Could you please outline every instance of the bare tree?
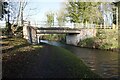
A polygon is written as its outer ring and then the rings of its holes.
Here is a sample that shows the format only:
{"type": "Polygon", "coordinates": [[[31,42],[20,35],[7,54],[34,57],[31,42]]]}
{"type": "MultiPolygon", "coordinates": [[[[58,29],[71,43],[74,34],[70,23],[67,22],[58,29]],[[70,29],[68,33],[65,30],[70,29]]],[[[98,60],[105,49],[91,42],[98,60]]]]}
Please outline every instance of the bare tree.
{"type": "Polygon", "coordinates": [[[23,22],[24,24],[23,16],[23,12],[27,4],[28,3],[24,0],[21,0],[17,2],[11,2],[12,12],[15,13],[11,16],[13,17],[12,20],[13,18],[12,22],[13,20],[12,25],[12,31],[14,34],[17,30],[18,31],[19,28],[21,28],[21,32],[22,32],[23,22]],[[17,10],[16,8],[17,5],[17,10]]]}

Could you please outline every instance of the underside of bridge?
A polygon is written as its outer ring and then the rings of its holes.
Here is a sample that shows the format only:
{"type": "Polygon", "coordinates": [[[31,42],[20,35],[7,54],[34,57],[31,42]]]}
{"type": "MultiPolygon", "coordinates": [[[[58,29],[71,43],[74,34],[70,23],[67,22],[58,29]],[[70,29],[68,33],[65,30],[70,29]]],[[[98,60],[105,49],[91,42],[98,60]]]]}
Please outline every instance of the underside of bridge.
{"type": "MultiPolygon", "coordinates": [[[[76,33],[61,33],[61,34],[67,34],[65,35],[65,40],[67,44],[76,45],[79,43],[80,40],[79,40],[80,34],[76,34],[76,33]]],[[[37,34],[37,39],[38,41],[37,42],[39,44],[41,39],[42,40],[43,38],[42,38],[43,35],[47,35],[48,34],[49,35],[49,34],[56,34],[56,33],[45,33],[45,34],[37,34]]],[[[57,33],[58,34],[58,33],[57,33]]],[[[59,34],[60,34],[60,33],[59,34]]]]}

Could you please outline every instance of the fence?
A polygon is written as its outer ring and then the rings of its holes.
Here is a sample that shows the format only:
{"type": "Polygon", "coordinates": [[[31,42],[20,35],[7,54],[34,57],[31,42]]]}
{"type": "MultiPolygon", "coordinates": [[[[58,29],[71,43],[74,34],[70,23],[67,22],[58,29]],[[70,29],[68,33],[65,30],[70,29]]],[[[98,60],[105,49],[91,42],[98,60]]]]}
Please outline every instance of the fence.
{"type": "Polygon", "coordinates": [[[99,29],[118,29],[118,25],[113,24],[112,26],[102,25],[96,25],[96,28],[99,29]]]}
{"type": "MultiPolygon", "coordinates": [[[[59,26],[57,22],[55,22],[54,25],[50,26],[53,27],[63,27],[74,28],[78,28],[82,29],[80,28],[89,29],[91,28],[92,30],[93,28],[100,29],[118,29],[118,25],[112,24],[114,25],[108,26],[110,25],[102,25],[104,24],[99,25],[87,23],[83,24],[85,23],[66,23],[62,26],[59,26]]],[[[39,23],[31,24],[31,26],[38,27],[42,27],[46,28],[51,27],[47,25],[46,22],[41,22],[39,23]]]]}
{"type": "Polygon", "coordinates": [[[99,25],[93,24],[89,24],[77,23],[72,24],[74,25],[74,28],[85,28],[90,29],[90,28],[103,29],[118,29],[118,25],[112,24],[111,26],[107,25],[101,25],[103,24],[99,25]]]}

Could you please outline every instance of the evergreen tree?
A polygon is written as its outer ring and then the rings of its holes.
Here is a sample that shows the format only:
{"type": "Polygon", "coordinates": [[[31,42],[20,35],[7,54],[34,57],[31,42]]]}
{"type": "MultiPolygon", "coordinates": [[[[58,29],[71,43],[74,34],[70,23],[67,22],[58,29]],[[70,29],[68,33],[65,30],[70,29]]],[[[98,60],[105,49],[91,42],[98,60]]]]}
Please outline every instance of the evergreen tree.
{"type": "Polygon", "coordinates": [[[66,4],[67,16],[68,18],[69,16],[69,21],[72,22],[77,23],[81,23],[81,22],[85,23],[86,21],[92,23],[97,23],[99,19],[100,20],[102,18],[101,11],[100,13],[99,7],[101,3],[99,2],[80,2],[80,0],[74,1],[71,0],[67,2],[69,3],[66,4]]]}

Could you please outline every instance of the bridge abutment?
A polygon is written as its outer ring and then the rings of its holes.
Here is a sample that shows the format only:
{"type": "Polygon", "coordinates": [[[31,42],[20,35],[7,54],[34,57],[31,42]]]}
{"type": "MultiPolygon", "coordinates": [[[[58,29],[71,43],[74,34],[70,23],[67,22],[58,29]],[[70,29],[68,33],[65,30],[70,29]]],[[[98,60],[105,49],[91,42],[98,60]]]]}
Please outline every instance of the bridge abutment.
{"type": "Polygon", "coordinates": [[[30,43],[35,44],[39,43],[37,41],[37,34],[36,30],[32,27],[28,25],[24,25],[23,30],[23,38],[24,38],[30,43]]]}
{"type": "Polygon", "coordinates": [[[30,43],[32,43],[31,35],[30,31],[31,32],[29,27],[26,25],[23,27],[23,38],[25,39],[30,43]]]}
{"type": "Polygon", "coordinates": [[[69,44],[77,46],[80,41],[86,39],[86,38],[95,37],[96,35],[96,29],[82,29],[79,34],[67,34],[66,37],[66,43],[69,44]]]}
{"type": "Polygon", "coordinates": [[[77,47],[77,43],[78,45],[80,38],[79,40],[80,34],[67,34],[66,37],[66,44],[76,45],[77,47]]]}

